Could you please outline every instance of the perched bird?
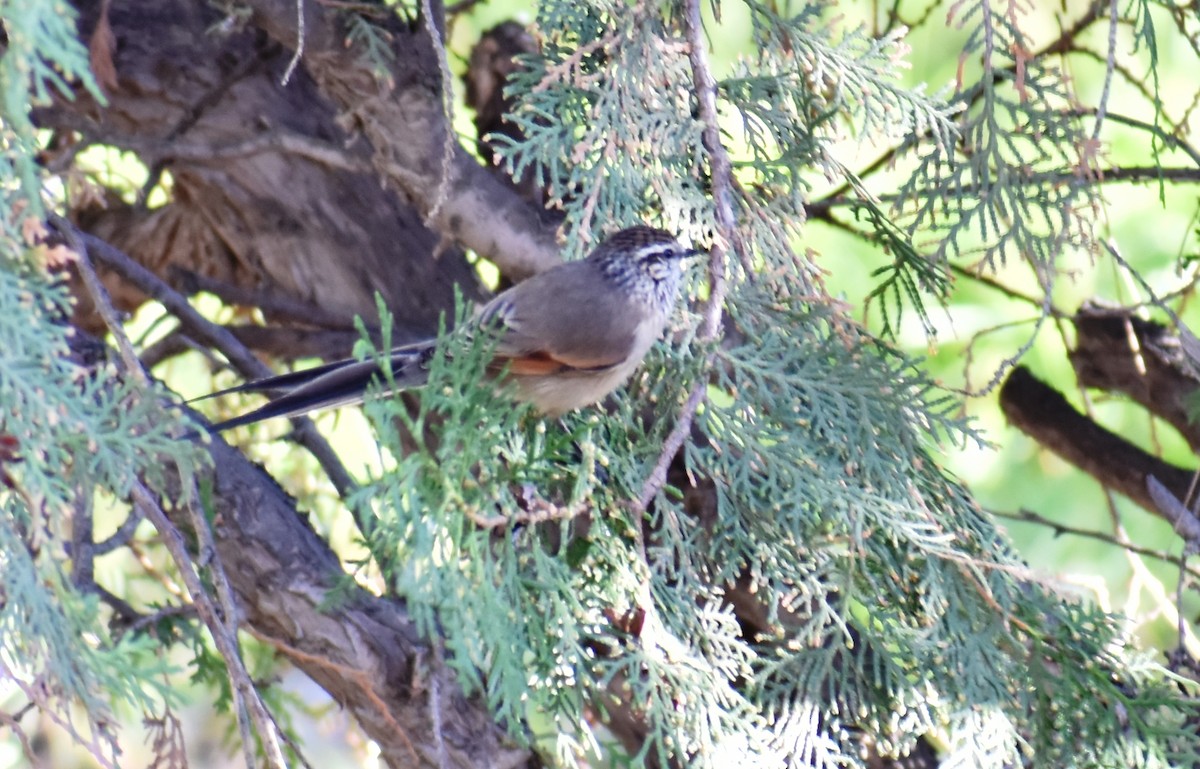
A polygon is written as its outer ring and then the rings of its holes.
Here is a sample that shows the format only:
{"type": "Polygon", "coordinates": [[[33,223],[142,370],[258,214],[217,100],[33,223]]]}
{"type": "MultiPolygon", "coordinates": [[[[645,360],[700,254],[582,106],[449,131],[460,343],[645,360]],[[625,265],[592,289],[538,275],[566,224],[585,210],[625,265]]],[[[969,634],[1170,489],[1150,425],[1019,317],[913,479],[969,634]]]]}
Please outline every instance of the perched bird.
{"type": "MultiPolygon", "coordinates": [[[[491,329],[497,336],[489,373],[512,380],[515,398],[532,403],[543,415],[556,416],[597,402],[627,380],[662,333],[679,293],[682,259],[697,254],[663,230],[638,226],[617,232],[594,249],[585,259],[556,266],[496,295],[472,320],[473,327],[491,329]]],[[[214,432],[275,417],[300,415],[309,411],[361,402],[370,384],[384,381],[378,361],[349,359],[248,383],[204,397],[240,392],[280,392],[278,396],[260,408],[208,428],[214,432]]],[[[395,348],[388,354],[397,391],[425,385],[436,339],[395,348]]]]}

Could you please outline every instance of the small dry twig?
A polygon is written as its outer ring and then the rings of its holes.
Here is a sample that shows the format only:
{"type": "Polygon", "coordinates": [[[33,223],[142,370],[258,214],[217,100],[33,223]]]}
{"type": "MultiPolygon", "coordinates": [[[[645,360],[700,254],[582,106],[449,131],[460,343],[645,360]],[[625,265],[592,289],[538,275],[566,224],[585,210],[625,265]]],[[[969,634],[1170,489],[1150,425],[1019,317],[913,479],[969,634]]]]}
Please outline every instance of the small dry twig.
{"type": "MultiPolygon", "coordinates": [[[[259,696],[251,678],[241,659],[236,636],[237,609],[228,593],[228,585],[217,593],[222,606],[220,613],[206,591],[182,535],[169,519],[151,492],[138,481],[132,489],[132,499],[159,532],[163,543],[174,560],[198,614],[209,630],[218,652],[224,660],[230,679],[242,733],[243,748],[248,768],[255,767],[254,743],[244,720],[248,715],[260,737],[268,764],[275,769],[286,768],[273,720],[259,696]]],[[[198,519],[203,529],[196,532],[206,547],[212,547],[211,533],[201,515],[193,511],[193,524],[198,519]]],[[[218,560],[210,560],[211,572],[222,583],[225,576],[218,560]]]]}
{"type": "MultiPolygon", "coordinates": [[[[710,295],[704,311],[701,331],[697,339],[702,344],[715,342],[720,337],[724,303],[728,287],[726,277],[726,247],[735,248],[738,241],[737,218],[733,208],[734,186],[731,160],[721,142],[718,120],[716,82],[710,67],[704,43],[704,33],[699,0],[686,0],[684,23],[700,120],[703,124],[703,143],[709,154],[711,166],[711,179],[718,235],[713,244],[709,259],[710,295]]],[[[696,412],[706,398],[707,382],[702,377],[692,388],[674,427],[664,442],[664,446],[652,471],[644,484],[634,509],[643,513],[666,482],[667,473],[671,463],[690,433],[696,412]]],[[[715,349],[707,354],[705,369],[711,368],[715,360],[715,349]]]]}

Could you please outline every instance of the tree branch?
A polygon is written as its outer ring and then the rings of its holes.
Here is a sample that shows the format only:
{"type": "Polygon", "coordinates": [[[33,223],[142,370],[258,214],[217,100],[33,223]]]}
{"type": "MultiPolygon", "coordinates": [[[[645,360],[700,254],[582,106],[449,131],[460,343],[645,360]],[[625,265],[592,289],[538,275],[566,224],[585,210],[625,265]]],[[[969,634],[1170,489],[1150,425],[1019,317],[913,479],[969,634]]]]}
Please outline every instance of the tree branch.
{"type": "MultiPolygon", "coordinates": [[[[208,628],[218,651],[224,661],[229,675],[239,722],[242,726],[242,746],[247,758],[247,767],[254,765],[254,743],[243,719],[247,711],[264,748],[268,765],[280,769],[286,766],[279,743],[274,721],[267,711],[241,658],[236,636],[237,608],[230,603],[221,601],[221,612],[217,610],[200,578],[182,535],[166,515],[155,497],[138,482],[133,488],[133,499],[140,511],[156,528],[164,545],[171,555],[187,589],[192,603],[201,619],[208,628]]],[[[222,562],[217,558],[213,563],[216,575],[222,568],[222,562]]],[[[203,516],[196,515],[193,520],[203,520],[203,516]]]]}
{"type": "MultiPolygon", "coordinates": [[[[247,766],[254,765],[254,744],[247,719],[252,721],[267,758],[267,764],[275,769],[282,769],[285,765],[272,718],[268,714],[241,659],[235,634],[236,610],[230,598],[219,589],[226,584],[220,560],[212,564],[219,595],[223,595],[223,618],[219,619],[189,555],[182,537],[150,493],[139,483],[135,483],[132,494],[135,503],[156,528],[175,562],[200,616],[208,627],[230,678],[247,766]]],[[[143,370],[105,289],[95,271],[87,248],[75,228],[53,212],[48,219],[77,256],[75,265],[85,284],[97,309],[118,345],[124,375],[135,379],[143,386],[149,386],[149,375],[143,370]]],[[[82,535],[75,538],[83,570],[74,575],[90,584],[92,580],[92,531],[90,509],[80,518],[84,523],[82,535]]],[[[195,533],[206,542],[207,526],[202,516],[192,515],[193,527],[205,527],[195,533]]],[[[117,609],[128,618],[131,608],[122,600],[117,609]]],[[[186,498],[190,501],[197,498],[189,489],[186,498]]]]}
{"type": "Polygon", "coordinates": [[[530,753],[507,744],[484,702],[463,696],[461,686],[445,670],[431,671],[423,661],[428,651],[400,602],[375,596],[353,584],[335,555],[270,477],[236,450],[219,441],[212,444],[212,520],[215,545],[244,614],[244,624],[253,634],[270,642],[352,714],[368,736],[379,744],[384,760],[392,767],[436,767],[436,739],[445,741],[451,767],[530,767],[530,753]],[[427,696],[429,675],[440,675],[442,734],[435,739],[427,696]]]}
{"type": "MultiPolygon", "coordinates": [[[[271,376],[274,372],[259,360],[227,330],[209,321],[197,312],[184,297],[147,269],[119,250],[97,237],[84,234],[81,239],[96,259],[160,303],[180,321],[193,335],[220,350],[241,373],[250,380],[271,376]]],[[[292,418],[297,442],[304,447],[316,458],[342,497],[348,497],[357,485],[331,447],[306,417],[292,418]]],[[[366,525],[364,520],[357,520],[360,526],[366,525]]]]}
{"type": "MultiPolygon", "coordinates": [[[[717,108],[717,85],[708,62],[699,0],[687,0],[684,21],[690,63],[693,75],[693,87],[697,98],[699,119],[703,124],[702,140],[709,157],[717,235],[711,249],[709,261],[709,297],[704,309],[702,327],[696,341],[713,347],[706,357],[705,372],[715,363],[715,342],[720,338],[725,297],[728,289],[726,276],[727,248],[741,253],[742,249],[737,231],[737,216],[734,210],[735,195],[731,161],[721,142],[717,108]]],[[[655,466],[643,485],[636,507],[640,511],[644,511],[665,483],[669,467],[690,433],[696,412],[705,399],[708,380],[702,375],[694,384],[672,430],[667,437],[655,466]]]]}
{"type": "Polygon", "coordinates": [[[1110,309],[1086,303],[1075,316],[1076,344],[1069,357],[1081,385],[1127,395],[1148,411],[1169,423],[1186,439],[1193,450],[1200,451],[1200,426],[1189,417],[1188,402],[1200,388],[1200,378],[1190,371],[1179,339],[1162,325],[1137,317],[1133,311],[1123,308],[1110,309]]]}
{"type": "Polygon", "coordinates": [[[1000,407],[1010,423],[1048,449],[1090,475],[1103,485],[1124,495],[1145,509],[1157,515],[1163,515],[1147,489],[1147,479],[1154,475],[1178,500],[1187,498],[1194,472],[1164,462],[1097,424],[1079,412],[1057,391],[1035,378],[1027,368],[1020,366],[1012,371],[1000,391],[1000,407]]]}
{"type": "Polygon", "coordinates": [[[1112,534],[1102,531],[1077,527],[1059,522],[1027,509],[1021,509],[1014,512],[1009,512],[991,509],[986,512],[994,517],[1042,526],[1050,529],[1054,537],[1066,535],[1096,540],[1136,555],[1156,559],[1173,565],[1188,573],[1195,579],[1200,579],[1200,568],[1189,565],[1186,558],[1174,555],[1166,550],[1145,547],[1121,540],[1112,534]]]}
{"type": "MultiPolygon", "coordinates": [[[[519,280],[560,262],[552,227],[546,225],[540,212],[492,176],[456,143],[451,147],[448,167],[442,168],[449,131],[442,100],[442,75],[436,63],[438,41],[430,39],[424,24],[406,28],[393,19],[380,19],[392,38],[395,58],[392,71],[403,75],[393,84],[379,82],[365,53],[356,46],[348,46],[332,14],[318,3],[304,4],[306,35],[304,63],[322,91],[339,106],[374,148],[372,162],[378,174],[397,189],[404,192],[433,228],[491,260],[507,275],[519,280]],[[430,191],[441,189],[444,181],[444,199],[435,200],[430,191]]],[[[283,46],[294,47],[297,36],[295,4],[289,0],[249,0],[255,23],[283,46]]]]}

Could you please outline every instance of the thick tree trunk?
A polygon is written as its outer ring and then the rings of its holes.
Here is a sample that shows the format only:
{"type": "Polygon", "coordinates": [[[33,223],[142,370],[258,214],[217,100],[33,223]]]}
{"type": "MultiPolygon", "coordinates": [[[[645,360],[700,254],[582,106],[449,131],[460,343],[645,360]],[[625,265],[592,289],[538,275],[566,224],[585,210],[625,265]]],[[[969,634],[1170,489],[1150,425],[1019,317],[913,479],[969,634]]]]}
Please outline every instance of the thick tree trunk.
{"type": "MultiPolygon", "coordinates": [[[[113,4],[108,16],[117,41],[112,56],[118,87],[109,90],[107,107],[83,98],[38,113],[40,124],[60,131],[65,149],[96,143],[130,150],[156,175],[169,175],[170,201],[158,208],[114,202],[114,196],[77,196],[72,214],[82,227],[104,238],[180,286],[187,272],[211,279],[219,294],[221,284],[258,293],[264,305],[281,298],[312,308],[309,322],[286,318],[288,325],[351,328],[355,314],[376,322],[375,291],[379,292],[395,316],[397,342],[435,332],[438,314],[453,307],[453,288],[457,283],[471,296],[477,293],[475,278],[461,251],[424,225],[416,209],[381,182],[370,163],[373,150],[362,136],[343,130],[337,111],[301,67],[286,86],[279,85],[291,54],[254,27],[222,32],[222,19],[209,5],[170,0],[135,0],[113,4]]],[[[81,2],[81,34],[86,38],[95,27],[101,3],[81,2]]],[[[140,294],[113,284],[126,309],[140,301],[140,294]]],[[[327,354],[344,354],[349,334],[327,354]]],[[[280,344],[272,352],[287,352],[280,344]]]]}
{"type": "MultiPolygon", "coordinates": [[[[224,296],[233,304],[262,308],[267,326],[239,324],[239,339],[279,354],[340,356],[354,337],[353,316],[376,319],[376,290],[394,313],[396,342],[435,332],[439,313],[453,307],[454,285],[478,294],[477,281],[460,248],[426,225],[431,204],[379,174],[380,157],[395,154],[370,143],[353,108],[332,103],[301,66],[286,87],[279,84],[292,53],[254,25],[230,30],[211,6],[177,0],[127,0],[107,11],[116,46],[93,44],[93,56],[110,58],[116,78],[104,106],[82,96],[38,111],[39,124],[56,132],[44,162],[61,171],[76,159],[78,150],[97,143],[131,151],[169,191],[168,201],[156,208],[123,202],[112,189],[73,195],[71,216],[82,228],[114,244],[183,291],[205,289],[224,296]]],[[[461,687],[417,636],[402,603],[348,587],[338,558],[301,518],[292,500],[260,469],[218,439],[214,441],[211,503],[218,554],[238,599],[244,629],[273,646],[351,712],[391,766],[517,767],[537,760],[507,742],[484,703],[463,696],[461,687]]],[[[515,211],[512,228],[534,222],[524,242],[538,244],[512,263],[517,274],[554,261],[553,242],[536,209],[459,150],[454,158],[479,170],[493,211],[515,211]]],[[[350,81],[380,91],[361,62],[314,19],[308,53],[337,70],[334,54],[359,63],[342,67],[344,98],[350,81]]],[[[409,52],[400,56],[412,91],[440,108],[438,65],[409,52]]],[[[373,136],[427,150],[417,135],[443,136],[441,129],[395,123],[373,136]]],[[[112,274],[105,279],[121,307],[131,309],[144,300],[142,291],[112,274]]],[[[86,40],[96,27],[103,4],[80,1],[80,34],[86,40]]],[[[82,294],[77,323],[96,329],[82,294]]],[[[178,338],[159,345],[156,357],[187,346],[178,338]]],[[[415,46],[423,33],[420,27],[404,33],[415,46]]]]}

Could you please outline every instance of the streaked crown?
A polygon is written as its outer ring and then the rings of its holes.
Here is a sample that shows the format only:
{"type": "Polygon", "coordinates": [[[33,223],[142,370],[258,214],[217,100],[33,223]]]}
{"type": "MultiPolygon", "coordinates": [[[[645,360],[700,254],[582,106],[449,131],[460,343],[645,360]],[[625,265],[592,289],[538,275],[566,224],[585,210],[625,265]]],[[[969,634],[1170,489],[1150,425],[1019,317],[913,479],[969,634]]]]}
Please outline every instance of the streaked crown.
{"type": "Polygon", "coordinates": [[[665,315],[673,308],[679,290],[681,275],[679,260],[697,254],[696,250],[682,245],[668,232],[646,226],[636,226],[616,232],[595,248],[588,258],[597,262],[606,276],[644,301],[651,303],[656,312],[665,315]]]}

